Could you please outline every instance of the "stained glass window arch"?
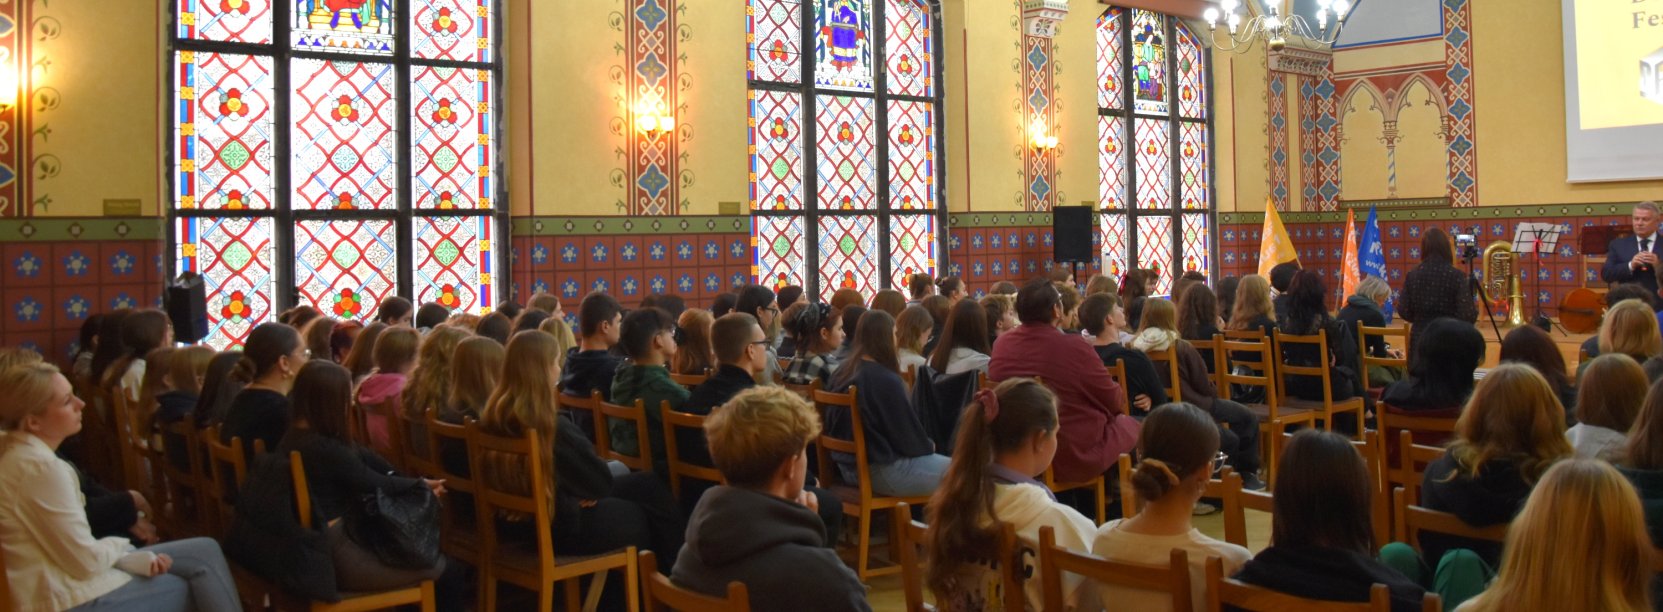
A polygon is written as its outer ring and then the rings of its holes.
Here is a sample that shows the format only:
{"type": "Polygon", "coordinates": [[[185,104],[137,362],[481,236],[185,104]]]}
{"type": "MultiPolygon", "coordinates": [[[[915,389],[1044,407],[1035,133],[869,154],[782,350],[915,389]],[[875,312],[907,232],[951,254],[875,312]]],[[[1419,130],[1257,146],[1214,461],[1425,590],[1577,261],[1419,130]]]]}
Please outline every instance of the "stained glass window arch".
{"type": "Polygon", "coordinates": [[[500,0],[172,0],[174,23],[171,34],[170,249],[175,253],[174,272],[199,272],[206,280],[210,330],[205,342],[216,347],[239,346],[251,328],[291,306],[310,305],[343,321],[368,319],[381,299],[395,293],[420,302],[439,302],[455,311],[484,312],[496,302],[503,252],[495,248],[506,230],[504,187],[498,180],[500,0]]]}
{"type": "Polygon", "coordinates": [[[938,229],[944,222],[944,151],[940,46],[943,40],[937,0],[747,0],[747,76],[749,83],[750,206],[753,221],[754,273],[760,283],[775,288],[797,284],[826,299],[839,288],[854,288],[869,296],[881,288],[904,287],[906,274],[937,271],[942,250],[938,229]]]}
{"type": "Polygon", "coordinates": [[[1217,220],[1213,182],[1208,45],[1180,19],[1141,9],[1110,7],[1099,18],[1096,29],[1099,121],[1100,227],[1105,272],[1119,276],[1132,267],[1159,271],[1158,293],[1168,293],[1176,276],[1193,269],[1211,277],[1215,267],[1213,229],[1217,220]]]}

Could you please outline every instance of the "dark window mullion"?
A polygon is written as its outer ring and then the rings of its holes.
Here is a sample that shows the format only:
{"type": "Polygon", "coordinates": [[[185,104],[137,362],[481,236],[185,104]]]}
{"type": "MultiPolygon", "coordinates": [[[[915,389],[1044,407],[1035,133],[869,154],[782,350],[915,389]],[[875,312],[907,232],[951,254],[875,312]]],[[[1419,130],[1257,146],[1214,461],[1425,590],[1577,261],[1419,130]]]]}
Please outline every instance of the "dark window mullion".
{"type": "Polygon", "coordinates": [[[950,252],[949,246],[950,221],[947,212],[948,179],[946,149],[946,119],[943,101],[945,97],[945,41],[940,1],[927,3],[931,21],[930,46],[928,50],[932,58],[933,79],[929,96],[935,122],[934,156],[932,166],[936,183],[936,197],[931,206],[935,219],[934,234],[936,277],[947,276],[950,269],[950,252]]]}
{"type": "Polygon", "coordinates": [[[800,72],[801,110],[804,166],[802,208],[803,212],[804,254],[803,279],[806,294],[819,297],[818,212],[819,208],[817,164],[818,160],[817,103],[812,45],[814,40],[813,15],[813,1],[803,1],[799,7],[801,14],[801,47],[799,55],[802,66],[800,72]]]}
{"type": "Polygon", "coordinates": [[[1181,272],[1183,258],[1182,245],[1183,235],[1182,216],[1183,208],[1182,195],[1183,191],[1181,147],[1182,125],[1178,120],[1180,104],[1178,97],[1177,56],[1176,49],[1178,45],[1176,18],[1168,16],[1163,18],[1167,46],[1165,77],[1167,81],[1166,90],[1168,101],[1168,153],[1170,184],[1169,193],[1171,224],[1169,233],[1170,257],[1168,265],[1169,275],[1175,283],[1181,272]]]}
{"type": "Polygon", "coordinates": [[[890,256],[889,225],[889,143],[888,108],[891,99],[887,90],[887,70],[886,59],[887,37],[886,3],[874,1],[873,6],[873,74],[875,147],[877,171],[875,228],[878,247],[879,277],[877,286],[881,288],[891,288],[892,266],[893,262],[890,256]]]}
{"type": "Polygon", "coordinates": [[[1115,68],[1120,71],[1122,87],[1119,93],[1122,99],[1123,135],[1128,146],[1123,147],[1126,172],[1125,238],[1126,251],[1124,257],[1128,270],[1140,267],[1142,263],[1137,256],[1138,238],[1137,231],[1138,189],[1137,140],[1135,104],[1135,83],[1132,69],[1134,48],[1132,44],[1131,33],[1134,14],[1132,10],[1123,9],[1124,22],[1118,33],[1121,39],[1120,65],[1115,68]]]}
{"type": "MultiPolygon", "coordinates": [[[[398,147],[396,184],[400,187],[396,202],[398,213],[396,224],[398,270],[395,277],[395,294],[410,296],[413,303],[419,300],[413,285],[415,264],[414,251],[415,234],[411,215],[414,187],[412,157],[413,144],[411,117],[414,111],[413,89],[411,82],[410,0],[394,0],[395,11],[400,23],[395,24],[395,106],[400,114],[395,119],[396,132],[395,139],[398,147]]],[[[481,302],[489,301],[489,296],[477,296],[481,302]]]]}
{"type": "Polygon", "coordinates": [[[277,313],[299,304],[299,292],[295,283],[294,225],[291,140],[292,122],[290,103],[293,93],[291,87],[290,11],[292,7],[288,2],[272,2],[274,60],[273,65],[274,144],[274,183],[273,204],[276,211],[273,232],[273,268],[276,281],[272,298],[274,304],[273,321],[277,313]]]}

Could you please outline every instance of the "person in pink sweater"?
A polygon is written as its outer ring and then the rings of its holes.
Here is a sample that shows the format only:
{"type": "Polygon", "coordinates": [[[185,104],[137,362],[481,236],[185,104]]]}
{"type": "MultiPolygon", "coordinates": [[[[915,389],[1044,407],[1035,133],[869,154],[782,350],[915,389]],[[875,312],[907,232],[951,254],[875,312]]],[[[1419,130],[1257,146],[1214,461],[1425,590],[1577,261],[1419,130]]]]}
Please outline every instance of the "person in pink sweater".
{"type": "Polygon", "coordinates": [[[994,345],[988,376],[996,381],[1019,377],[1037,377],[1057,394],[1059,419],[1058,450],[1052,464],[1056,480],[1070,482],[1086,481],[1103,474],[1116,462],[1120,454],[1130,452],[1135,447],[1139,433],[1139,423],[1127,414],[1123,392],[1109,375],[1093,349],[1081,336],[1062,333],[1055,325],[1062,316],[1061,295],[1055,287],[1042,278],[1021,288],[1016,298],[1016,310],[1022,325],[997,337],[994,345]]]}
{"type": "Polygon", "coordinates": [[[414,366],[419,337],[415,330],[405,325],[387,329],[378,337],[372,351],[377,370],[359,384],[356,394],[356,402],[365,408],[365,427],[373,448],[379,451],[390,449],[387,418],[388,411],[366,408],[397,400],[408,383],[409,375],[414,366]]]}

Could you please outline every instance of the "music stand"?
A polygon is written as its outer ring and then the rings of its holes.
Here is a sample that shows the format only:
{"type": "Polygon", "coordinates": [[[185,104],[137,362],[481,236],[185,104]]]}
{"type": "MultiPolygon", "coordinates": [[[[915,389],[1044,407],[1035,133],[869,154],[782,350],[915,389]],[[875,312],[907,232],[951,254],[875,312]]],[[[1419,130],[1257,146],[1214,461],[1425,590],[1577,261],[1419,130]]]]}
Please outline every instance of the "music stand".
{"type": "MultiPolygon", "coordinates": [[[[1542,252],[1551,253],[1555,251],[1561,231],[1557,224],[1541,222],[1522,222],[1517,225],[1512,247],[1515,253],[1535,253],[1537,257],[1538,270],[1541,263],[1542,252]]],[[[1539,272],[1534,274],[1537,296],[1532,300],[1536,302],[1536,314],[1532,323],[1546,331],[1552,332],[1552,321],[1542,313],[1542,301],[1539,297],[1541,280],[1539,272]]]]}

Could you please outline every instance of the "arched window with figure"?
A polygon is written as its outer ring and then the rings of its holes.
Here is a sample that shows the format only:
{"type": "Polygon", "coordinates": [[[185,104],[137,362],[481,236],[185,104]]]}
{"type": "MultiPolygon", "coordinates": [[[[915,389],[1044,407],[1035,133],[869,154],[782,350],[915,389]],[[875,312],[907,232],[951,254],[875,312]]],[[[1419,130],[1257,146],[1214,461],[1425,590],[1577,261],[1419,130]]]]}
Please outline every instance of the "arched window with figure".
{"type": "Polygon", "coordinates": [[[941,251],[937,228],[944,222],[943,131],[939,5],[933,0],[748,0],[747,21],[750,140],[750,197],[757,281],[767,286],[801,285],[826,299],[838,288],[851,287],[869,296],[883,287],[904,287],[906,274],[936,272],[941,251]]]}
{"type": "Polygon", "coordinates": [[[1207,47],[1182,20],[1142,9],[1109,7],[1097,22],[1100,188],[1100,226],[1105,272],[1118,276],[1131,267],[1156,270],[1159,274],[1158,293],[1168,293],[1176,276],[1193,269],[1212,276],[1213,233],[1216,211],[1212,183],[1207,47]]]}
{"type": "Polygon", "coordinates": [[[498,161],[499,0],[173,0],[170,82],[172,86],[169,239],[175,272],[192,271],[205,278],[211,331],[204,341],[216,347],[239,346],[252,327],[295,305],[310,305],[339,320],[369,318],[382,298],[396,294],[463,312],[486,312],[499,294],[500,239],[507,225],[498,161]]]}

